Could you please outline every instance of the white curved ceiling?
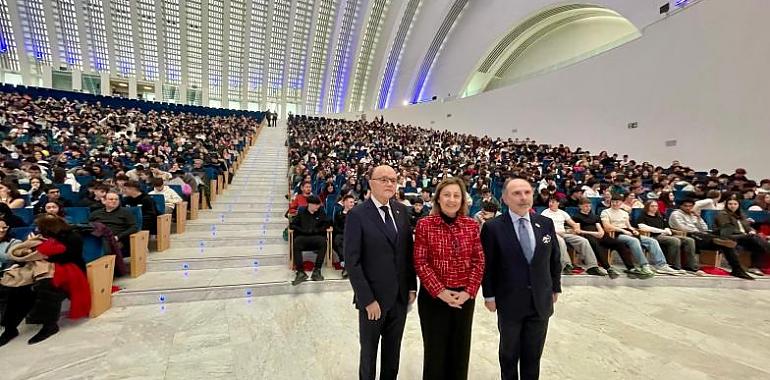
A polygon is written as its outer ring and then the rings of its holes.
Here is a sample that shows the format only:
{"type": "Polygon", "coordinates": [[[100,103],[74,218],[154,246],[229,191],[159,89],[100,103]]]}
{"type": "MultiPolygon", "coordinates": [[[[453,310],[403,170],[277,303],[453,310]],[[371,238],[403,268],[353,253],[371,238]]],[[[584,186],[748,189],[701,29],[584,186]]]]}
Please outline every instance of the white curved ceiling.
{"type": "MultiPolygon", "coordinates": [[[[187,102],[186,91],[199,91],[202,104],[216,104],[232,108],[264,108],[270,105],[290,105],[295,112],[314,113],[331,113],[400,106],[404,103],[456,96],[480,59],[505,32],[531,15],[556,4],[542,0],[163,0],[0,0],[0,73],[19,73],[25,84],[39,83],[42,65],[117,78],[135,78],[138,83],[152,83],[163,88],[165,100],[187,102]]],[[[640,29],[657,19],[661,0],[604,0],[593,3],[616,11],[640,29]]]]}

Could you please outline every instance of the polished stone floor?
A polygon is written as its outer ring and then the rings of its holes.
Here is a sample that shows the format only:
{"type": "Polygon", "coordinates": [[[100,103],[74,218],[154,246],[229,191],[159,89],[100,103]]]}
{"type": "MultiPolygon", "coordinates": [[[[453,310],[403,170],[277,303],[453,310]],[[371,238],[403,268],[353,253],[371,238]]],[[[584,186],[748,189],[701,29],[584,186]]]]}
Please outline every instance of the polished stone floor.
{"type": "MultiPolygon", "coordinates": [[[[70,379],[356,379],[358,349],[356,311],[351,307],[351,292],[328,292],[317,294],[286,295],[114,308],[98,318],[74,324],[65,323],[60,334],[39,345],[29,347],[25,342],[35,331],[29,326],[23,327],[22,336],[0,350],[0,378],[5,380],[70,379]]],[[[542,379],[770,379],[770,291],[737,289],[597,287],[578,286],[566,288],[551,323],[542,370],[542,379]]],[[[475,316],[470,364],[471,379],[499,379],[496,353],[498,340],[494,314],[486,312],[479,300],[475,316]]],[[[400,379],[419,379],[423,357],[417,312],[409,313],[403,346],[400,379]]]]}

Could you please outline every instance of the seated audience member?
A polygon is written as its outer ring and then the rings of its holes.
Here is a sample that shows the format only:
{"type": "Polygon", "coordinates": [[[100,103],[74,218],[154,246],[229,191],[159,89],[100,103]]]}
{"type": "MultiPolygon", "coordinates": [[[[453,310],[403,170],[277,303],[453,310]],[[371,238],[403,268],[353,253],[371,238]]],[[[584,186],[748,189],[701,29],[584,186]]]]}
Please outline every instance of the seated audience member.
{"type": "Polygon", "coordinates": [[[182,198],[172,189],[168,186],[164,185],[163,179],[157,177],[153,177],[151,181],[152,187],[154,189],[147,194],[152,195],[163,195],[165,204],[165,214],[172,214],[174,210],[177,203],[182,202],[182,198]]]}
{"type": "Polygon", "coordinates": [[[763,193],[758,193],[754,200],[753,204],[748,208],[748,211],[770,211],[770,193],[767,192],[763,193]]]}
{"type": "Polygon", "coordinates": [[[548,188],[546,187],[545,187],[540,190],[533,203],[533,207],[548,207],[549,201],[552,196],[548,188]]]}
{"type": "Polygon", "coordinates": [[[157,235],[157,219],[158,213],[155,202],[150,196],[142,191],[139,183],[134,181],[130,181],[125,184],[123,192],[123,204],[127,207],[140,207],[142,214],[142,229],[149,231],[151,235],[157,235]]]}
{"type": "Polygon", "coordinates": [[[585,264],[589,269],[585,272],[590,275],[605,276],[609,273],[603,268],[599,268],[597,262],[596,255],[587,239],[578,235],[581,233],[579,225],[573,221],[569,214],[564,211],[559,209],[559,201],[555,198],[549,199],[549,208],[542,211],[541,215],[547,217],[552,220],[555,228],[556,235],[561,251],[561,262],[562,268],[565,274],[572,274],[573,267],[569,255],[567,248],[567,244],[573,247],[576,252],[583,255],[585,264]],[[571,227],[573,233],[568,233],[565,228],[565,223],[571,227]]]}
{"type": "Polygon", "coordinates": [[[485,222],[492,219],[497,216],[502,215],[498,210],[498,204],[491,202],[486,201],[482,201],[482,209],[473,216],[474,220],[478,223],[480,228],[482,227],[485,222]]]}
{"type": "Polygon", "coordinates": [[[324,206],[326,203],[327,197],[331,197],[336,200],[336,194],[337,194],[335,186],[333,183],[325,183],[324,187],[319,195],[319,198],[324,206]]]}
{"type": "Polygon", "coordinates": [[[428,215],[430,211],[430,209],[424,206],[424,202],[421,198],[415,199],[415,201],[410,210],[410,223],[413,229],[419,220],[420,219],[428,215]]]}
{"type": "Polygon", "coordinates": [[[0,203],[0,219],[4,220],[10,228],[24,227],[26,224],[21,218],[14,214],[12,210],[8,206],[8,205],[4,203],[0,203]]]}
{"type": "Polygon", "coordinates": [[[675,196],[673,192],[667,191],[662,191],[658,197],[657,201],[659,208],[659,212],[663,215],[667,215],[669,210],[673,210],[676,209],[674,201],[675,201],[675,196]]]}
{"type": "Polygon", "coordinates": [[[28,251],[33,251],[42,256],[40,264],[48,268],[49,274],[30,279],[31,285],[24,282],[8,291],[8,299],[6,309],[1,323],[5,330],[0,337],[0,347],[18,336],[18,325],[26,318],[28,322],[43,325],[38,333],[29,340],[28,344],[35,344],[43,341],[59,332],[58,322],[60,317],[62,301],[66,298],[70,299],[69,319],[88,317],[91,302],[88,282],[85,272],[85,264],[82,257],[83,242],[81,237],[62,219],[53,215],[44,214],[36,218],[35,223],[40,232],[40,236],[31,236],[28,240],[13,247],[11,257],[29,257],[28,251]]]}
{"type": "Polygon", "coordinates": [[[573,221],[580,226],[581,236],[587,239],[592,248],[601,267],[605,269],[611,279],[619,278],[619,273],[614,269],[609,261],[607,251],[612,250],[617,251],[627,269],[626,272],[630,278],[648,278],[651,276],[643,276],[637,271],[633,271],[634,267],[633,258],[630,249],[622,242],[606,233],[602,227],[600,218],[591,211],[592,205],[590,199],[583,197],[579,203],[579,211],[576,215],[572,216],[573,221]]]}
{"type": "Polygon", "coordinates": [[[8,181],[0,183],[0,203],[6,204],[12,209],[23,208],[25,204],[25,201],[19,192],[15,184],[8,181]]]}
{"type": "Polygon", "coordinates": [[[593,179],[581,187],[583,191],[583,196],[589,198],[597,198],[602,197],[601,188],[601,183],[593,179]]]}
{"type": "Polygon", "coordinates": [[[169,186],[182,186],[182,193],[186,196],[188,196],[194,192],[197,188],[197,184],[194,177],[190,174],[185,172],[182,170],[178,170],[173,172],[173,177],[168,183],[169,186]]]}
{"type": "Polygon", "coordinates": [[[399,189],[396,193],[396,201],[408,207],[412,206],[411,202],[406,198],[405,193],[403,188],[399,189]]]}
{"type": "Polygon", "coordinates": [[[35,206],[33,209],[34,216],[35,215],[46,213],[45,206],[48,202],[56,202],[63,207],[72,207],[69,201],[61,197],[61,192],[59,188],[55,187],[50,187],[46,189],[45,194],[35,206]]]}
{"type": "Polygon", "coordinates": [[[751,253],[751,267],[748,272],[762,277],[763,274],[762,268],[770,268],[768,259],[770,256],[770,243],[759,235],[757,234],[743,214],[740,208],[740,204],[738,198],[732,198],[727,200],[725,208],[717,216],[715,220],[716,228],[722,238],[727,238],[735,241],[739,247],[751,253]]]}
{"type": "Polygon", "coordinates": [[[490,189],[488,188],[483,188],[481,192],[481,197],[480,201],[482,205],[485,202],[487,202],[495,204],[497,208],[497,210],[500,210],[501,206],[500,202],[494,197],[490,189]]]}
{"type": "Polygon", "coordinates": [[[657,201],[651,200],[645,203],[644,212],[635,222],[640,230],[647,232],[658,241],[666,256],[668,262],[673,268],[682,272],[688,271],[700,276],[705,275],[705,272],[699,270],[698,259],[696,255],[696,245],[694,239],[686,236],[674,235],[667,221],[658,211],[657,201]],[[681,260],[681,252],[684,252],[687,260],[686,265],[682,265],[681,260]]]}
{"type": "Polygon", "coordinates": [[[342,197],[343,210],[335,215],[333,227],[333,248],[339,258],[342,268],[342,278],[347,278],[347,273],[345,268],[344,253],[344,234],[345,224],[348,212],[355,206],[355,198],[349,194],[342,197]]]}
{"type": "MultiPolygon", "coordinates": [[[[289,206],[288,215],[290,216],[294,216],[297,214],[299,207],[307,207],[308,201],[308,197],[312,196],[312,184],[308,181],[301,183],[300,189],[301,193],[297,194],[291,202],[289,206]]],[[[319,200],[320,203],[320,197],[319,200]]]]}
{"type": "Polygon", "coordinates": [[[770,193],[770,179],[762,179],[760,182],[760,187],[756,189],[756,191],[757,195],[761,195],[770,193]]]}
{"type": "Polygon", "coordinates": [[[65,217],[64,208],[59,201],[46,201],[44,206],[44,210],[45,214],[57,216],[63,218],[65,217]]]}
{"type": "Polygon", "coordinates": [[[292,285],[297,285],[302,282],[307,280],[308,277],[303,268],[303,260],[302,251],[314,250],[317,255],[314,268],[311,279],[314,281],[320,281],[324,280],[321,270],[324,261],[327,244],[326,234],[329,224],[324,212],[320,211],[321,207],[320,199],[316,195],[311,195],[306,198],[307,202],[307,206],[303,208],[292,218],[290,228],[294,231],[293,252],[293,259],[296,272],[292,285]]]}
{"type": "Polygon", "coordinates": [[[669,224],[672,229],[682,231],[695,240],[697,250],[719,250],[725,257],[732,268],[731,275],[740,278],[751,280],[754,279],[741,267],[739,259],[735,250],[737,243],[732,240],[719,238],[719,236],[710,233],[708,226],[704,220],[697,214],[693,210],[694,204],[694,200],[690,199],[684,199],[680,204],[679,209],[673,211],[669,218],[669,224]]]}
{"type": "Polygon", "coordinates": [[[629,214],[621,208],[625,196],[619,194],[612,195],[611,207],[602,211],[601,216],[602,226],[607,232],[615,234],[615,238],[621,241],[628,246],[637,261],[641,267],[639,271],[646,275],[653,275],[656,273],[674,275],[679,273],[668,266],[663,253],[658,242],[653,238],[640,235],[639,231],[630,224],[629,214]],[[642,250],[642,246],[650,252],[652,268],[642,250]]]}
{"type": "Polygon", "coordinates": [[[103,203],[103,208],[90,211],[89,222],[99,222],[107,226],[112,232],[116,240],[121,243],[121,250],[124,257],[130,255],[130,243],[129,236],[139,231],[137,227],[134,215],[131,211],[124,207],[120,206],[120,196],[115,190],[111,190],[106,193],[103,203]]]}
{"type": "Polygon", "coordinates": [[[611,207],[611,200],[613,195],[611,191],[608,189],[602,193],[602,199],[601,201],[597,206],[596,214],[601,215],[602,211],[611,207]]]}
{"type": "Polygon", "coordinates": [[[102,208],[104,206],[103,201],[105,196],[110,189],[110,187],[106,185],[100,183],[92,182],[89,186],[89,194],[85,198],[81,200],[79,206],[82,207],[87,207],[91,210],[102,208]]]}
{"type": "Polygon", "coordinates": [[[156,163],[151,163],[149,166],[149,173],[152,178],[159,178],[166,182],[172,179],[172,175],[169,173],[160,169],[160,165],[156,163]]]}
{"type": "Polygon", "coordinates": [[[42,181],[46,185],[50,185],[52,184],[51,180],[45,177],[42,172],[40,166],[36,165],[31,165],[26,168],[25,172],[28,175],[24,178],[19,178],[19,184],[30,184],[32,179],[37,179],[42,181]]]}
{"type": "Polygon", "coordinates": [[[575,187],[570,191],[570,195],[567,199],[565,203],[565,207],[579,207],[579,203],[583,196],[583,190],[579,187],[575,187]]]}
{"type": "Polygon", "coordinates": [[[30,188],[27,192],[30,197],[30,205],[35,206],[40,199],[45,193],[45,187],[41,179],[37,178],[32,178],[34,179],[30,179],[30,188]]]}
{"type": "MultiPolygon", "coordinates": [[[[18,240],[10,237],[9,232],[11,227],[8,223],[4,218],[0,217],[0,270],[4,270],[11,266],[13,263],[9,255],[9,252],[12,247],[21,242],[18,240]]],[[[4,310],[0,306],[0,311],[4,310]]]]}
{"type": "Polygon", "coordinates": [[[696,201],[695,202],[693,209],[694,212],[698,213],[702,210],[722,210],[724,207],[724,203],[719,201],[722,196],[721,192],[717,190],[709,190],[706,195],[707,198],[696,201]]]}
{"type": "Polygon", "coordinates": [[[633,192],[629,192],[624,194],[624,199],[621,205],[621,209],[625,211],[630,214],[634,208],[643,208],[644,206],[640,200],[636,198],[636,194],[633,192]]]}
{"type": "Polygon", "coordinates": [[[420,196],[423,202],[423,207],[427,209],[427,212],[431,212],[430,211],[432,207],[432,193],[431,188],[423,188],[421,191],[420,196]]]}

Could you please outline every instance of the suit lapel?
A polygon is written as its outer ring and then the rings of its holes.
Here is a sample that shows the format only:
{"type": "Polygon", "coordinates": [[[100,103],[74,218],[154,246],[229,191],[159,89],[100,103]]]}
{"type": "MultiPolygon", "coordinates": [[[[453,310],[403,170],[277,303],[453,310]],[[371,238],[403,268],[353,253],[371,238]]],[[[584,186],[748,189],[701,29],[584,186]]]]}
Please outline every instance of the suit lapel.
{"type": "Polygon", "coordinates": [[[508,238],[503,247],[512,247],[515,254],[520,257],[520,259],[526,262],[526,258],[524,255],[518,240],[516,231],[509,213],[505,213],[503,217],[503,221],[506,229],[509,233],[503,233],[502,236],[508,238]]]}
{"type": "Polygon", "coordinates": [[[543,240],[544,235],[543,224],[536,215],[530,215],[530,219],[532,223],[533,233],[534,231],[535,243],[534,241],[535,246],[533,260],[533,262],[538,255],[538,251],[544,247],[543,240]]]}
{"type": "Polygon", "coordinates": [[[377,208],[372,200],[370,199],[367,204],[367,210],[369,210],[369,216],[371,220],[380,230],[386,238],[391,245],[391,246],[395,246],[395,241],[391,236],[386,229],[382,218],[380,212],[377,208]]]}

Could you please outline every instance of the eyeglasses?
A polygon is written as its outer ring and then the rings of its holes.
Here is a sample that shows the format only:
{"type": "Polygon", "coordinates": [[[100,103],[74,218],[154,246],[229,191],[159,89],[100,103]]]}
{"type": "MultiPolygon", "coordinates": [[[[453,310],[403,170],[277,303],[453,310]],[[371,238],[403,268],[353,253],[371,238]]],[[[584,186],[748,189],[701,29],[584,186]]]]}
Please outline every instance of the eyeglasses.
{"type": "Polygon", "coordinates": [[[389,183],[394,185],[397,184],[397,179],[395,178],[379,177],[381,178],[376,178],[372,179],[382,183],[385,184],[389,183]]]}

